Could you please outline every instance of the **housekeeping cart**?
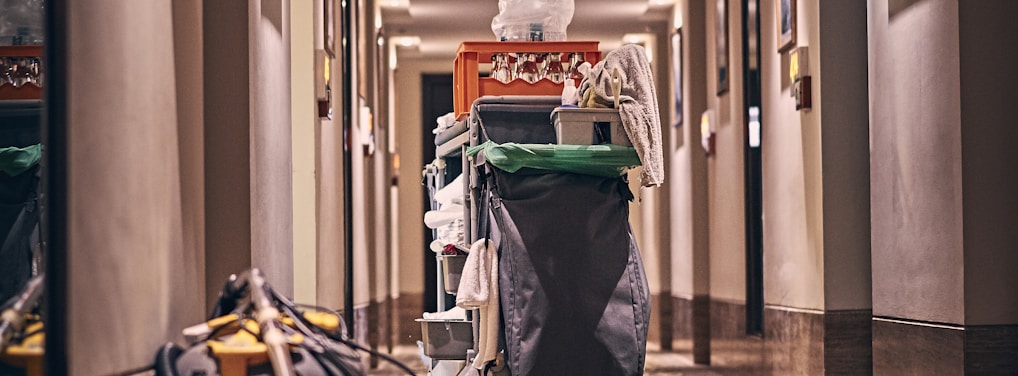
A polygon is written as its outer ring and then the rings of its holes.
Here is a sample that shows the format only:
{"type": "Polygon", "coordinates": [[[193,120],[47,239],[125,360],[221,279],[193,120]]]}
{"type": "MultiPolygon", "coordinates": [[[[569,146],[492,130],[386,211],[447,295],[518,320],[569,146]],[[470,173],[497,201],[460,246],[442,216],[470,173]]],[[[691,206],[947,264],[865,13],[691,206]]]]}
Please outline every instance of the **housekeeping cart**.
{"type": "MultiPolygon", "coordinates": [[[[464,43],[457,58],[457,124],[436,136],[437,159],[424,170],[430,192],[439,192],[453,177],[437,178],[441,166],[457,165],[462,170],[461,193],[464,249],[479,239],[490,239],[497,253],[498,355],[482,369],[488,374],[543,375],[642,374],[649,316],[649,294],[642,262],[628,221],[630,193],[625,170],[640,163],[633,148],[619,145],[559,145],[562,129],[557,129],[551,117],[561,103],[561,85],[547,89],[513,82],[524,95],[487,95],[493,92],[512,94],[511,88],[486,78],[476,78],[477,70],[464,69],[462,62],[476,64],[494,51],[476,51],[478,44],[464,43]],[[460,104],[469,99],[469,109],[460,104]]],[[[484,356],[481,321],[476,310],[469,316],[470,336],[457,327],[464,320],[422,320],[423,353],[463,365],[458,374],[478,374],[470,362],[473,356],[484,356]]],[[[588,42],[557,46],[522,43],[489,43],[509,51],[527,51],[532,45],[564,51],[592,49],[588,42]]],[[[448,263],[441,272],[447,284],[461,273],[448,263]]],[[[437,362],[431,365],[432,375],[447,371],[437,362]]],[[[586,60],[596,62],[601,55],[590,53],[586,60]]],[[[591,133],[598,124],[590,123],[591,133]]]]}

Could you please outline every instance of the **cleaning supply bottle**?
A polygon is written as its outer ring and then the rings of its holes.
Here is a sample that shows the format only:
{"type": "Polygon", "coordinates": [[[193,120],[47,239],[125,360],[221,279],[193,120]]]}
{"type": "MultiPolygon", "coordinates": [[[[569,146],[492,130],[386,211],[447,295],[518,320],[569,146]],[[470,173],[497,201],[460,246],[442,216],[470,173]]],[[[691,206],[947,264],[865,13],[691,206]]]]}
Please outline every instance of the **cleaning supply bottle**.
{"type": "Polygon", "coordinates": [[[579,100],[579,96],[577,90],[575,82],[572,78],[566,78],[563,83],[563,89],[561,97],[561,103],[563,106],[570,105],[574,106],[578,104],[579,100]]]}

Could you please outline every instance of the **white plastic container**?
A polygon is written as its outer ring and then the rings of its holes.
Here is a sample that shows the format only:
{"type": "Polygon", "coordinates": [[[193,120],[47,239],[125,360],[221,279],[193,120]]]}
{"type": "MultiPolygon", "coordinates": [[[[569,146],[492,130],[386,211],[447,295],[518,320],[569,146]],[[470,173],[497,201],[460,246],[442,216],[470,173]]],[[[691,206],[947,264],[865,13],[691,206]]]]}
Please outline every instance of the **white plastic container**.
{"type": "Polygon", "coordinates": [[[621,122],[621,118],[617,109],[597,108],[578,108],[560,107],[552,111],[551,118],[556,130],[557,144],[587,145],[600,144],[613,144],[623,146],[632,146],[627,134],[621,122]]]}

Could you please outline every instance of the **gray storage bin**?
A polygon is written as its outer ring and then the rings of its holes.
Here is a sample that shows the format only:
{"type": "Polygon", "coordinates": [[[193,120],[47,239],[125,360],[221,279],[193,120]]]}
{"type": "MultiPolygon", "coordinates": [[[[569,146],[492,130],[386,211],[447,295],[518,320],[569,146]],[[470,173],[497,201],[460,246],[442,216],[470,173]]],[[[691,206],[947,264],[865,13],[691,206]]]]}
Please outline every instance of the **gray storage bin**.
{"type": "Polygon", "coordinates": [[[621,122],[621,118],[617,109],[603,108],[573,108],[559,107],[552,112],[551,117],[556,133],[556,140],[558,144],[586,145],[599,144],[612,144],[624,146],[632,146],[627,134],[621,122]]]}
{"type": "Polygon", "coordinates": [[[463,255],[444,255],[439,257],[442,263],[444,278],[444,288],[447,293],[455,295],[457,292],[461,277],[462,272],[467,256],[463,255]]]}
{"type": "Polygon", "coordinates": [[[467,350],[471,349],[473,344],[472,321],[456,320],[426,319],[416,319],[421,323],[423,348],[424,354],[433,359],[446,360],[466,359],[467,350]]]}

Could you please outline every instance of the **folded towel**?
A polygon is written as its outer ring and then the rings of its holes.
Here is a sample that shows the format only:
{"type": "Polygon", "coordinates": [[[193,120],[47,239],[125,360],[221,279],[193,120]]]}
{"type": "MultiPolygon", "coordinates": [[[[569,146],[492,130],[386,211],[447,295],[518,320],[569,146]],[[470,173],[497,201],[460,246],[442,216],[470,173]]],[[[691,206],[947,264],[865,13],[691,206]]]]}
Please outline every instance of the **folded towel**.
{"type": "Polygon", "coordinates": [[[459,204],[450,204],[442,206],[440,210],[432,210],[425,212],[424,219],[424,223],[428,228],[435,229],[449,224],[458,219],[464,219],[464,206],[459,204]]]}
{"type": "Polygon", "coordinates": [[[453,320],[466,321],[466,312],[463,308],[457,307],[453,307],[448,310],[434,313],[425,312],[422,314],[422,318],[428,320],[453,320]]]}
{"type": "Polygon", "coordinates": [[[612,73],[616,68],[620,73],[622,84],[619,100],[619,112],[624,127],[644,167],[641,179],[641,186],[658,186],[664,182],[663,155],[659,109],[651,70],[644,48],[638,45],[628,44],[607,54],[604,59],[593,67],[590,73],[584,76],[579,88],[582,94],[581,107],[613,107],[615,100],[611,90],[612,73]]]}
{"type": "Polygon", "coordinates": [[[478,351],[472,366],[477,369],[482,369],[487,362],[495,360],[498,344],[500,306],[499,308],[498,265],[497,253],[494,243],[482,238],[473,244],[465,262],[457,292],[456,306],[468,309],[479,309],[478,351]]]}
{"type": "Polygon", "coordinates": [[[441,208],[451,204],[464,204],[464,197],[463,174],[460,174],[451,182],[447,184],[436,192],[434,196],[435,201],[439,203],[441,208]]]}

